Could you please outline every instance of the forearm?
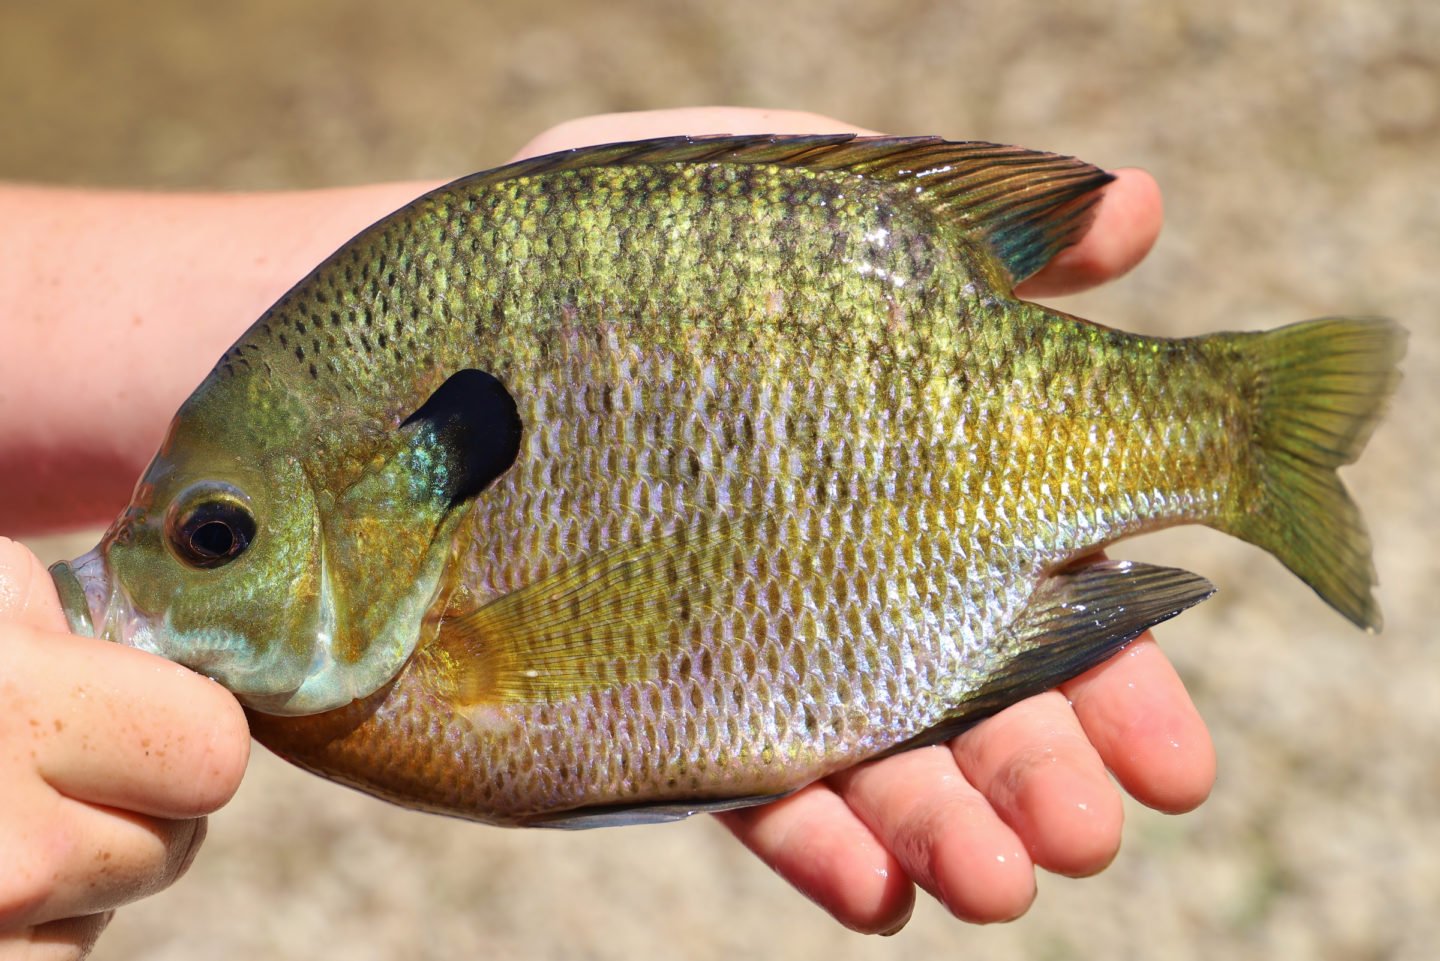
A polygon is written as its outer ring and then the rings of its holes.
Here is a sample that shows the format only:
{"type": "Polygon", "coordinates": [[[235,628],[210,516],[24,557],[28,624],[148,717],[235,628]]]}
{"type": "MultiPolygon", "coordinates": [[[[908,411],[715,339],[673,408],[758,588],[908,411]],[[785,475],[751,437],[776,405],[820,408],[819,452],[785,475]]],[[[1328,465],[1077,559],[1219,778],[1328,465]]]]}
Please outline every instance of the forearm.
{"type": "Polygon", "coordinates": [[[16,535],[108,521],[124,503],[136,478],[154,452],[173,413],[222,352],[271,303],[318,262],[362,228],[432,186],[427,183],[398,183],[317,191],[257,194],[161,194],[0,185],[0,532],[16,535]]]}

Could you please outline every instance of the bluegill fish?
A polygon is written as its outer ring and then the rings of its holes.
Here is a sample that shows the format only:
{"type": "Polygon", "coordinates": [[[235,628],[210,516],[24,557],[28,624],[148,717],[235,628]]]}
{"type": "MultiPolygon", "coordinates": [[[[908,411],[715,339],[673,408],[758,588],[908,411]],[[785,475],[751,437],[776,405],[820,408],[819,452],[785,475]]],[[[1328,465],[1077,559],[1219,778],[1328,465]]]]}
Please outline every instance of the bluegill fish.
{"type": "Polygon", "coordinates": [[[93,553],[53,570],[73,628],[158,653],[220,680],[248,706],[256,738],[304,768],[408,806],[496,823],[574,826],[662,819],[769,799],[858,761],[941,739],[1098,663],[1147,628],[1206,598],[1210,583],[1188,571],[1084,558],[1130,533],[1200,522],[1266,548],[1357,626],[1379,627],[1369,540],[1335,469],[1359,456],[1396,381],[1404,335],[1387,320],[1329,318],[1269,331],[1166,340],[1126,334],[1016,299],[1012,289],[1082,233],[1107,174],[1075,159],[1010,147],[920,139],[821,136],[667,139],[560,153],[473,175],[430,193],[359,234],[283,297],[231,348],[181,409],[132,500],[93,553]]]}

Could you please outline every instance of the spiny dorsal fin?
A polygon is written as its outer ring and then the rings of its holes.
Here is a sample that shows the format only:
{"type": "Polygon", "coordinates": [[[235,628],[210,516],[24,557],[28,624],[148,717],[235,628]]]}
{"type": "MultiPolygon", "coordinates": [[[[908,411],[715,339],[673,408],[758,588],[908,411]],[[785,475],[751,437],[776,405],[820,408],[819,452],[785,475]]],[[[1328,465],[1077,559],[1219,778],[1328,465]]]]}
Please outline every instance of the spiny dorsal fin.
{"type": "Polygon", "coordinates": [[[652,676],[657,655],[678,652],[692,645],[691,630],[714,609],[715,586],[731,583],[740,575],[764,525],[758,520],[721,521],[694,524],[653,540],[621,546],[578,561],[499,598],[474,612],[443,621],[437,642],[454,685],[453,698],[458,705],[547,700],[652,676]]]}
{"type": "Polygon", "coordinates": [[[575,149],[528,159],[463,179],[440,190],[489,184],[511,179],[592,167],[679,164],[773,165],[849,174],[905,188],[896,198],[925,204],[989,248],[1016,284],[1040,269],[1058,252],[1077,241],[1087,228],[1098,190],[1115,178],[1090,164],[1062,155],[984,142],[954,142],[932,137],[863,137],[847,134],[795,136],[764,135],[666,138],[575,149]]]}

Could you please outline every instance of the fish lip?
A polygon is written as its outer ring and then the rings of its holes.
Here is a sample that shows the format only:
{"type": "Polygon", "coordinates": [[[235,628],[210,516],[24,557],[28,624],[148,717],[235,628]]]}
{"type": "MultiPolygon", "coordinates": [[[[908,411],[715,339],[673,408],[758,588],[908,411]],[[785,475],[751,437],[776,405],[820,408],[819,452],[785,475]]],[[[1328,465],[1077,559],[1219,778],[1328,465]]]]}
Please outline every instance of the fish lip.
{"type": "Polygon", "coordinates": [[[60,561],[49,568],[69,629],[76,634],[108,640],[125,645],[149,649],[144,642],[141,619],[137,617],[127,594],[111,575],[102,545],[70,562],[60,561]]]}
{"type": "Polygon", "coordinates": [[[112,589],[104,560],[98,548],[72,561],[59,561],[48,569],[55,586],[70,631],[78,635],[96,637],[95,623],[104,624],[112,589]]]}

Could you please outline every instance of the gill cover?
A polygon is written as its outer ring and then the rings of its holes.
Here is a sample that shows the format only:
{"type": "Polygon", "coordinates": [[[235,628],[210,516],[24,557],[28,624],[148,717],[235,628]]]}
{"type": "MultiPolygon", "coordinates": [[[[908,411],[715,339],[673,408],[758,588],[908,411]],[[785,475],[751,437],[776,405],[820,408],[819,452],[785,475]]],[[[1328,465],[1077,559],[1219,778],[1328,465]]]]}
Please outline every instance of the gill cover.
{"type": "Polygon", "coordinates": [[[518,453],[523,429],[514,401],[498,379],[478,370],[463,370],[453,375],[397,427],[369,441],[369,450],[347,450],[348,462],[363,465],[348,484],[325,483],[338,472],[313,462],[302,442],[264,449],[275,426],[218,417],[224,390],[201,390],[185,405],[127,508],[92,554],[53,570],[73,626],[149,651],[211,676],[256,710],[284,716],[325,712],[372,693],[393,678],[428,631],[425,615],[437,599],[455,532],[469,501],[509,468],[518,453]]]}

